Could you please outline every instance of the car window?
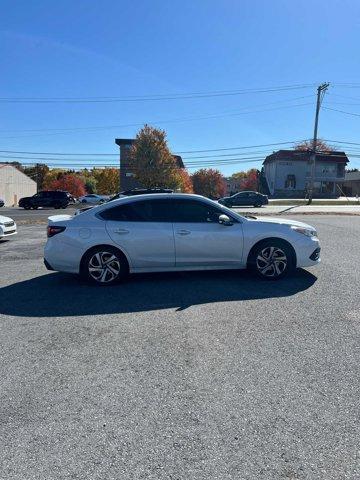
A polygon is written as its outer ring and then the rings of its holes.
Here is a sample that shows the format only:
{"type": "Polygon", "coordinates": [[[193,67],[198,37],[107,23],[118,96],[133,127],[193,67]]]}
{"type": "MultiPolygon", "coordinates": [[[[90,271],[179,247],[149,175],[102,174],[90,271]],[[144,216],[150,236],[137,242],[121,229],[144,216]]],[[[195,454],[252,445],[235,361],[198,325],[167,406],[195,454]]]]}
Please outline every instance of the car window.
{"type": "Polygon", "coordinates": [[[60,191],[55,191],[57,192],[53,192],[53,194],[51,196],[54,198],[63,198],[67,195],[65,193],[60,191]]]}
{"type": "Polygon", "coordinates": [[[174,217],[174,222],[183,223],[195,223],[212,222],[217,223],[219,215],[223,214],[223,211],[204,202],[189,200],[178,200],[175,202],[174,217]]]}
{"type": "Polygon", "coordinates": [[[158,199],[160,200],[152,200],[133,202],[106,209],[99,214],[104,220],[135,222],[172,222],[173,206],[172,201],[158,199]]]}

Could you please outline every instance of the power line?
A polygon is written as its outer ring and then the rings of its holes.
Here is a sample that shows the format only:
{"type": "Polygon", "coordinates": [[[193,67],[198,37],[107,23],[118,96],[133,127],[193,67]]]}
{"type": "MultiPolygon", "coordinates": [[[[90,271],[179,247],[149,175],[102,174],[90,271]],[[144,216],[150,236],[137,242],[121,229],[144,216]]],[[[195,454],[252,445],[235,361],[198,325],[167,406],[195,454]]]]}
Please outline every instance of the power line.
{"type": "MultiPolygon", "coordinates": [[[[294,144],[302,142],[304,140],[292,140],[292,141],[272,143],[265,144],[261,144],[246,146],[241,146],[221,148],[214,149],[179,151],[173,153],[176,154],[199,153],[222,151],[235,150],[255,148],[290,144],[294,144]]],[[[119,153],[77,153],[49,152],[38,152],[24,151],[4,150],[0,150],[0,153],[22,154],[29,155],[46,155],[69,156],[114,156],[119,157],[119,153]]]]}
{"type": "Polygon", "coordinates": [[[341,113],[349,115],[354,116],[360,117],[360,114],[345,111],[331,108],[329,107],[324,107],[326,106],[322,107],[327,110],[328,110],[341,113]]]}
{"type": "Polygon", "coordinates": [[[360,143],[350,142],[346,141],[334,140],[326,139],[323,141],[330,142],[331,142],[339,144],[358,145],[360,145],[360,143]]]}
{"type": "MultiPolygon", "coordinates": [[[[246,155],[264,154],[268,154],[269,150],[264,151],[249,151],[241,153],[239,152],[234,152],[227,154],[218,154],[198,156],[186,157],[182,157],[183,160],[192,160],[212,158],[225,157],[231,157],[235,155],[241,156],[246,155]]],[[[52,157],[34,157],[24,156],[4,155],[0,155],[0,158],[20,160],[29,160],[52,161],[61,161],[59,162],[72,161],[67,159],[52,157]]],[[[97,160],[89,158],[78,159],[78,162],[85,162],[89,163],[97,160]]]]}
{"type": "MultiPolygon", "coordinates": [[[[256,113],[260,113],[282,109],[292,108],[310,105],[312,104],[308,102],[306,103],[296,104],[264,109],[249,110],[247,106],[248,111],[242,111],[247,109],[246,108],[236,112],[198,116],[188,117],[183,117],[175,119],[151,121],[128,124],[106,127],[85,127],[86,130],[81,130],[90,133],[99,130],[108,129],[133,127],[134,126],[143,126],[145,122],[155,125],[159,125],[171,123],[178,123],[190,121],[194,121],[223,118],[233,116],[246,115],[256,113]]],[[[32,135],[0,136],[0,138],[5,139],[31,138],[35,137],[65,135],[75,133],[71,131],[59,131],[55,133],[44,133],[32,135]]],[[[282,101],[268,103],[267,105],[282,103],[282,101]]]]}
{"type": "Polygon", "coordinates": [[[296,85],[292,85],[272,87],[247,89],[203,92],[180,93],[174,94],[161,94],[137,96],[128,96],[120,97],[116,96],[110,97],[28,97],[0,97],[0,102],[3,103],[101,103],[124,102],[154,101],[173,100],[227,96],[261,93],[267,93],[283,91],[295,90],[299,89],[312,88],[315,84],[298,84],[296,85]]]}
{"type": "MultiPolygon", "coordinates": [[[[177,119],[163,120],[149,121],[144,123],[159,123],[183,121],[206,118],[215,116],[235,115],[239,113],[243,113],[244,110],[248,110],[254,107],[256,108],[265,106],[274,105],[281,103],[291,102],[307,98],[313,97],[313,94],[270,102],[263,104],[254,105],[251,107],[244,107],[239,110],[233,110],[221,113],[205,114],[175,118],[177,119]]],[[[16,129],[0,130],[0,133],[9,132],[31,133],[42,132],[64,132],[89,131],[110,129],[141,125],[145,122],[138,122],[136,123],[118,125],[96,126],[79,127],[61,128],[32,129],[16,129]]]]}

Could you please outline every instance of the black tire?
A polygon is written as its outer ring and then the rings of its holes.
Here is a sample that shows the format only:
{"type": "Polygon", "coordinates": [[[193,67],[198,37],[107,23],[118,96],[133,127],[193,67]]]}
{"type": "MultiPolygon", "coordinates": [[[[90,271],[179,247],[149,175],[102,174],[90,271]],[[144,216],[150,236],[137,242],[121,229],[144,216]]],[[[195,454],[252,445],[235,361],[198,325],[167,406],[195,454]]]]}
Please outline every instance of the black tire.
{"type": "Polygon", "coordinates": [[[54,209],[60,209],[61,208],[61,204],[54,204],[54,209]]]}
{"type": "Polygon", "coordinates": [[[267,280],[278,280],[285,277],[294,271],[296,266],[296,259],[294,250],[287,242],[280,239],[269,239],[258,243],[250,252],[248,260],[248,269],[258,277],[267,280]]]}
{"type": "Polygon", "coordinates": [[[126,278],[129,272],[129,267],[125,256],[117,249],[111,246],[104,245],[100,245],[89,250],[82,259],[81,263],[80,274],[83,279],[92,284],[100,286],[105,286],[114,284],[126,278]]]}
{"type": "Polygon", "coordinates": [[[34,210],[36,210],[40,207],[37,206],[33,206],[31,208],[34,210]]]}
{"type": "Polygon", "coordinates": [[[263,205],[259,203],[255,203],[257,204],[254,204],[254,208],[261,208],[262,206],[263,205]]]}
{"type": "Polygon", "coordinates": [[[30,210],[31,208],[31,206],[27,204],[26,204],[22,207],[26,210],[30,210]]]}

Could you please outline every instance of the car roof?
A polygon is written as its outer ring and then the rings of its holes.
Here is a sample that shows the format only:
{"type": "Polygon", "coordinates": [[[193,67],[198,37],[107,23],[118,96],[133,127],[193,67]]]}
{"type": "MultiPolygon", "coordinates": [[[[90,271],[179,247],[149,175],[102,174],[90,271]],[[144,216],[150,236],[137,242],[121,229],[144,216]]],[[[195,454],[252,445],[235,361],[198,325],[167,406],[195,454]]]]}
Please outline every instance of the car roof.
{"type": "MultiPolygon", "coordinates": [[[[214,205],[214,204],[220,209],[224,209],[229,210],[223,206],[212,200],[206,197],[199,195],[195,194],[177,193],[159,193],[155,195],[153,194],[145,194],[130,196],[126,196],[107,202],[84,211],[82,215],[77,215],[73,218],[79,221],[87,216],[87,215],[94,216],[103,211],[108,209],[113,208],[117,205],[121,205],[127,203],[138,202],[142,200],[148,200],[169,199],[179,199],[200,200],[207,203],[214,205]]],[[[246,218],[241,215],[233,211],[228,213],[242,221],[246,221],[246,218]]]]}
{"type": "Polygon", "coordinates": [[[125,196],[115,200],[112,202],[125,202],[126,200],[131,201],[136,201],[149,199],[168,198],[172,199],[176,198],[180,198],[182,199],[186,198],[193,199],[200,199],[209,201],[209,199],[203,196],[194,194],[178,193],[158,193],[155,195],[151,193],[142,194],[131,196],[125,196]]]}

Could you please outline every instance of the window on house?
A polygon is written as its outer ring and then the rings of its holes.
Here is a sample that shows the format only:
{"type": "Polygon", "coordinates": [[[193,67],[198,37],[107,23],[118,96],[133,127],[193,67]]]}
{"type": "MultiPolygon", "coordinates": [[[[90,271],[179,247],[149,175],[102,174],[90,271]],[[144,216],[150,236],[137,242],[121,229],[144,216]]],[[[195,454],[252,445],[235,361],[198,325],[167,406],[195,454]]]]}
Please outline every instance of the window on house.
{"type": "Polygon", "coordinates": [[[286,179],[285,182],[285,189],[295,189],[296,187],[296,179],[295,175],[291,174],[288,174],[286,179]]]}
{"type": "Polygon", "coordinates": [[[340,178],[345,176],[345,165],[340,163],[338,163],[337,166],[337,177],[341,177],[340,178]]]}

